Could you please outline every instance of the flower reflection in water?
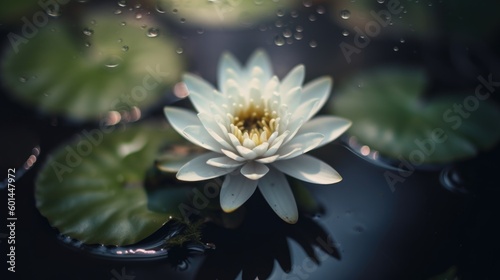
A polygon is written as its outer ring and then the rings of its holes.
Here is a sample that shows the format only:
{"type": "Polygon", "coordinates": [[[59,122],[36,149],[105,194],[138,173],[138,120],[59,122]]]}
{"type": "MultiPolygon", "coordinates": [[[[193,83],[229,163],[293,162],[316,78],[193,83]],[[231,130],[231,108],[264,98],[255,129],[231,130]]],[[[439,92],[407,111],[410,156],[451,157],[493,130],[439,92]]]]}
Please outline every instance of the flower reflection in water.
{"type": "Polygon", "coordinates": [[[234,279],[241,273],[243,279],[267,279],[273,271],[275,259],[283,271],[292,274],[301,267],[292,267],[292,257],[288,239],[294,240],[305,252],[310,260],[308,266],[318,265],[329,256],[340,260],[340,253],[331,236],[311,217],[303,216],[293,225],[285,223],[272,213],[259,193],[255,198],[248,201],[246,208],[238,211],[245,211],[245,218],[237,229],[228,229],[215,223],[207,223],[202,230],[202,239],[206,242],[213,242],[218,248],[206,251],[206,258],[198,271],[195,279],[199,280],[206,279],[234,279]]]}

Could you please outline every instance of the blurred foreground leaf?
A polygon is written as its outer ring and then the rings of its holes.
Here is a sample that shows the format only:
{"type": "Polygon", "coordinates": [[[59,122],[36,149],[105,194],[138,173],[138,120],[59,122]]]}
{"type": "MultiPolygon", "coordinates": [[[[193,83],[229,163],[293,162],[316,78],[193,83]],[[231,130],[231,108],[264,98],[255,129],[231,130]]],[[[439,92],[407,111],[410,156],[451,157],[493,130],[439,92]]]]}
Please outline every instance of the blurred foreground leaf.
{"type": "Polygon", "coordinates": [[[152,167],[159,150],[162,146],[175,144],[179,139],[173,131],[155,124],[130,127],[125,130],[117,130],[108,134],[96,129],[89,132],[82,132],[79,138],[56,150],[45,164],[36,181],[36,200],[38,209],[49,221],[52,226],[57,228],[61,233],[89,244],[126,245],[135,243],[150,235],[172,218],[181,218],[178,205],[184,201],[190,189],[185,187],[171,184],[147,193],[145,187],[148,171],[152,167]],[[153,199],[159,192],[161,192],[160,198],[153,199]]]}
{"type": "Polygon", "coordinates": [[[492,147],[500,138],[500,111],[497,105],[487,100],[490,94],[486,87],[482,87],[480,96],[476,94],[474,88],[463,94],[456,94],[440,95],[430,100],[423,100],[422,95],[427,84],[427,80],[423,72],[415,69],[381,69],[361,74],[353,78],[339,89],[330,106],[332,113],[352,120],[353,124],[349,131],[351,135],[356,136],[360,143],[378,151],[383,155],[399,159],[400,155],[417,163],[445,163],[474,156],[480,150],[485,150],[492,147]]]}
{"type": "Polygon", "coordinates": [[[5,52],[2,68],[3,74],[1,78],[15,98],[50,113],[64,114],[77,119],[97,119],[100,114],[110,111],[128,110],[132,107],[146,108],[159,100],[164,90],[178,80],[183,67],[180,57],[175,51],[175,44],[168,36],[166,30],[156,28],[154,22],[143,20],[139,21],[130,16],[120,15],[90,14],[79,24],[66,24],[61,20],[55,20],[37,29],[30,39],[22,38],[9,45],[5,52]]]}

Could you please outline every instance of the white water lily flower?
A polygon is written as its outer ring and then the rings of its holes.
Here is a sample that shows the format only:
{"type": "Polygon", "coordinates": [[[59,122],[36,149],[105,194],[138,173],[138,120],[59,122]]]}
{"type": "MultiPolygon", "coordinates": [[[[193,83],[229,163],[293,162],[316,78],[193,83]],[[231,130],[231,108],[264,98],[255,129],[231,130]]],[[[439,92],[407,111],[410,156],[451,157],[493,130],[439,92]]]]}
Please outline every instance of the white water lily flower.
{"type": "Polygon", "coordinates": [[[179,180],[190,181],[199,181],[226,175],[220,191],[220,202],[222,209],[226,212],[234,211],[250,198],[257,187],[276,214],[288,223],[295,223],[298,218],[297,206],[292,191],[283,173],[304,181],[319,184],[331,184],[342,180],[341,176],[329,165],[304,153],[331,142],[348,129],[351,124],[349,120],[331,116],[326,116],[310,119],[322,107],[329,97],[332,81],[329,77],[318,78],[302,87],[305,72],[304,65],[299,65],[292,69],[281,82],[273,73],[270,61],[264,51],[256,51],[249,60],[246,67],[242,67],[231,54],[224,53],[218,66],[218,78],[219,90],[214,89],[209,83],[197,76],[190,74],[184,74],[184,82],[187,87],[190,99],[198,113],[174,107],[165,107],[164,111],[167,118],[175,130],[191,142],[210,151],[189,161],[179,169],[176,176],[179,180]]]}

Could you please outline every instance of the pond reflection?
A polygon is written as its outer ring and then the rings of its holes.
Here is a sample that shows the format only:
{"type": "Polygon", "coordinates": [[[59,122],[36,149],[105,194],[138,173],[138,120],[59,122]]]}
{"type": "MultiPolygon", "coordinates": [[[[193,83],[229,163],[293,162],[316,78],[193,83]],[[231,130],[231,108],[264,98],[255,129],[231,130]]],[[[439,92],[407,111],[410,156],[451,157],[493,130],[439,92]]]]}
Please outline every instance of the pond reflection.
{"type": "Polygon", "coordinates": [[[207,224],[202,230],[202,242],[212,242],[218,248],[206,252],[206,258],[197,273],[195,279],[234,279],[241,273],[241,279],[268,279],[275,268],[275,259],[282,270],[289,274],[306,272],[319,265],[323,261],[330,257],[340,260],[341,256],[332,237],[314,218],[302,215],[295,225],[288,224],[279,219],[266,204],[260,193],[246,203],[245,218],[236,229],[228,229],[213,222],[207,224]],[[296,242],[309,257],[302,262],[302,267],[296,265],[292,266],[292,257],[289,241],[296,242]]]}

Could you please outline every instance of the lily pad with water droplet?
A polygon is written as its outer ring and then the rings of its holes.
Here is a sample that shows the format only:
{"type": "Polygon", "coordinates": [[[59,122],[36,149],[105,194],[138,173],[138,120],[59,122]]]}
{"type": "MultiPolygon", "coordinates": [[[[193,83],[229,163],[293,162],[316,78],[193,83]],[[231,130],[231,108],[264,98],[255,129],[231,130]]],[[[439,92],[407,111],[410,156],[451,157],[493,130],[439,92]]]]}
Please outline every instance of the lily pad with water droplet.
{"type": "Polygon", "coordinates": [[[415,164],[430,163],[446,163],[472,157],[482,150],[487,150],[496,144],[500,138],[500,108],[488,98],[487,88],[482,88],[481,95],[477,95],[474,88],[460,93],[437,94],[431,98],[424,99],[422,95],[428,82],[424,72],[416,69],[394,68],[392,69],[380,69],[366,72],[354,77],[341,86],[333,97],[329,107],[332,113],[352,120],[353,124],[348,132],[362,144],[379,151],[381,155],[397,159],[405,158],[415,164]]]}
{"type": "Polygon", "coordinates": [[[128,110],[135,106],[144,109],[156,103],[163,95],[165,90],[178,80],[183,70],[183,63],[175,51],[176,44],[168,35],[167,29],[161,28],[161,34],[153,38],[147,36],[148,29],[142,26],[156,26],[154,22],[145,19],[138,21],[129,16],[121,15],[89,14],[83,17],[80,23],[65,23],[63,19],[49,22],[46,26],[39,28],[34,36],[26,41],[19,41],[5,50],[1,78],[14,98],[51,114],[63,114],[75,119],[96,119],[106,112],[128,110]],[[127,25],[121,25],[125,20],[127,25]]]}
{"type": "Polygon", "coordinates": [[[123,245],[133,244],[149,236],[171,219],[182,219],[178,206],[187,198],[190,188],[176,183],[175,178],[166,183],[157,181],[151,191],[146,189],[156,180],[149,174],[154,171],[155,159],[161,149],[183,141],[179,139],[175,132],[158,124],[146,124],[129,127],[125,130],[117,128],[111,133],[96,129],[79,134],[80,137],[54,151],[37,177],[35,194],[38,209],[48,220],[50,224],[64,234],[88,244],[123,245]],[[160,198],[155,198],[160,194],[160,198]]]}

